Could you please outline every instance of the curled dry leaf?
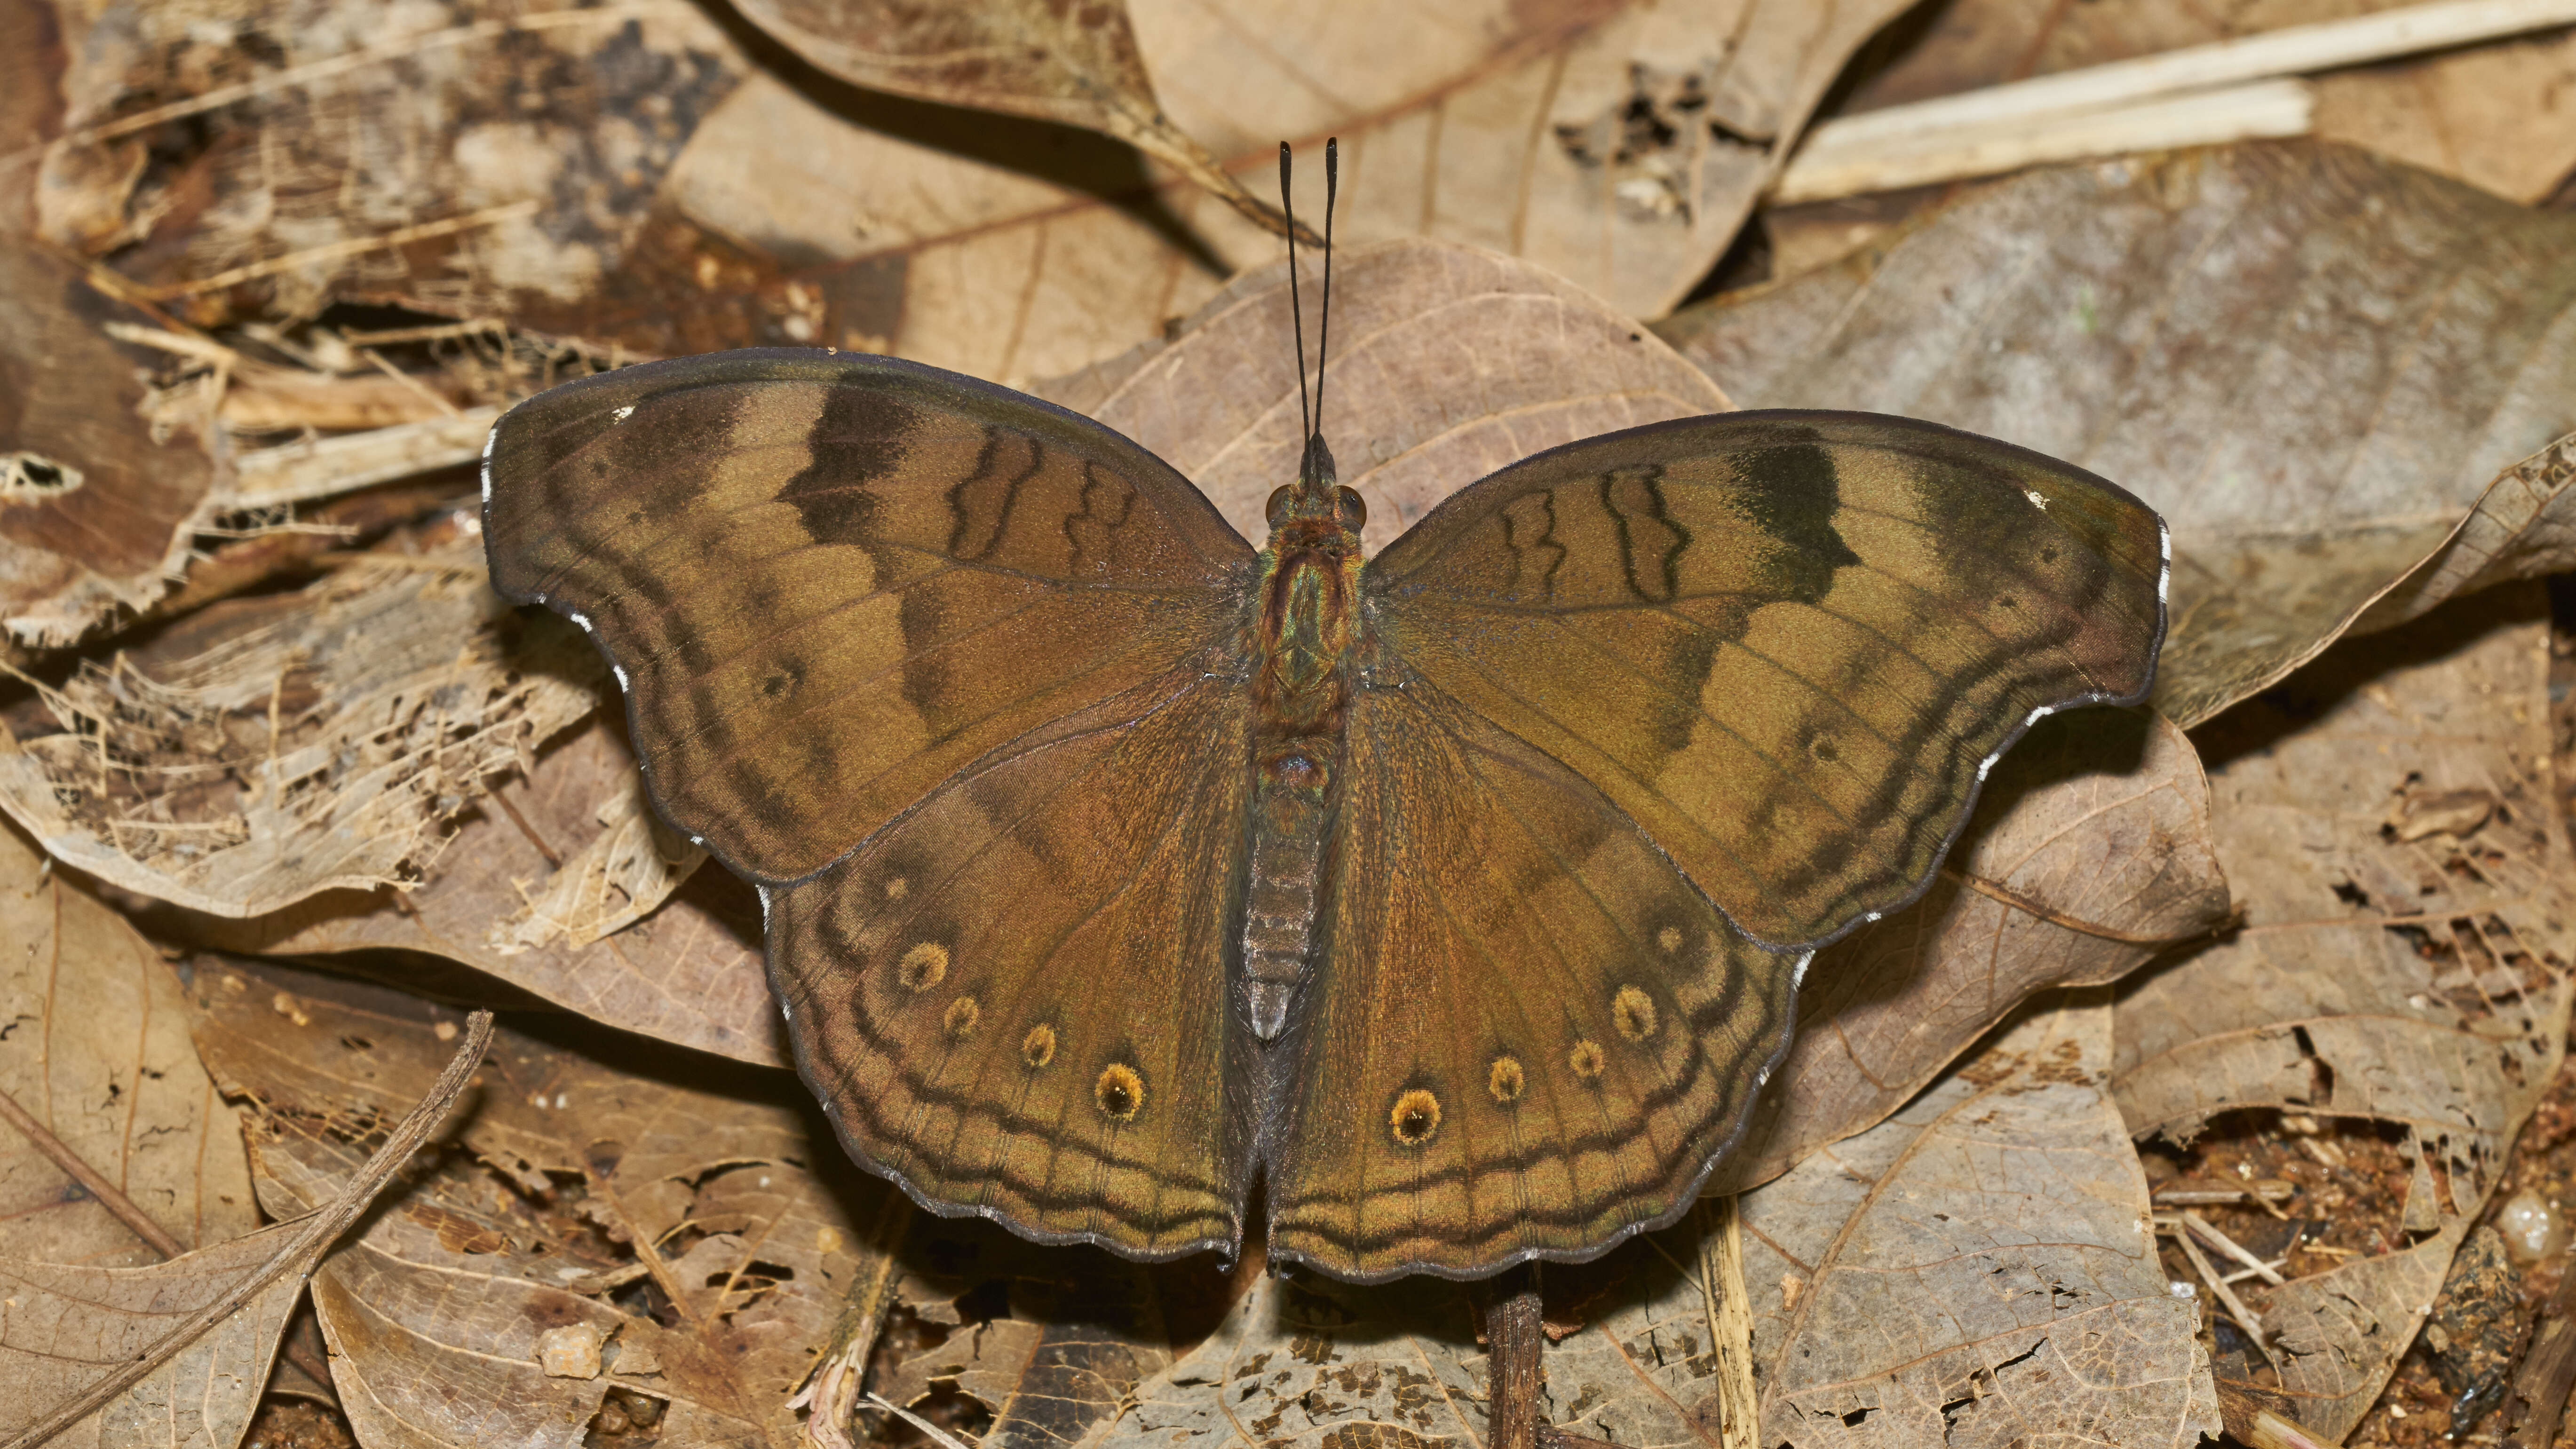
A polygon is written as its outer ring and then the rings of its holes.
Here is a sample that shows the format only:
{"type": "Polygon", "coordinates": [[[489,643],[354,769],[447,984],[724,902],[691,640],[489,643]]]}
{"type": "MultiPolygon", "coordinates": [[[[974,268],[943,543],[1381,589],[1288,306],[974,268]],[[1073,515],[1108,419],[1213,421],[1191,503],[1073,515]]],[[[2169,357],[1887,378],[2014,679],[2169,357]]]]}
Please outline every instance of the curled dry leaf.
{"type": "MultiPolygon", "coordinates": [[[[1832,406],[1904,413],[2011,440],[2078,463],[2130,488],[2166,514],[2174,530],[2173,629],[2160,667],[2156,706],[2188,727],[2277,679],[2317,652],[2449,537],[2501,473],[2576,428],[2576,218],[2524,210],[2462,185],[2340,147],[2253,145],[2042,171],[1972,192],[1862,255],[1779,286],[1712,303],[1660,329],[1744,406],[1832,406]]],[[[2501,528],[2530,529],[2526,490],[2511,484],[2489,498],[2501,528]]],[[[2419,589],[2410,608],[2439,602],[2419,589]]]]}
{"type": "MultiPolygon", "coordinates": [[[[11,1436],[105,1375],[145,1354],[160,1338],[209,1305],[291,1243],[300,1224],[280,1224],[144,1267],[77,1266],[0,1257],[0,1291],[9,1309],[0,1329],[0,1436],[11,1436]]],[[[245,1309],[228,1317],[116,1399],[48,1441],[56,1449],[227,1449],[240,1442],[259,1403],[281,1335],[305,1284],[301,1276],[289,1272],[262,1289],[245,1309]]]]}
{"type": "Polygon", "coordinates": [[[142,356],[107,340],[101,325],[140,316],[90,289],[79,270],[16,237],[0,235],[0,637],[37,647],[71,643],[122,610],[139,610],[162,596],[186,558],[194,529],[211,518],[217,469],[192,434],[159,441],[136,411],[144,392],[134,373],[142,356]]]}
{"type": "Polygon", "coordinates": [[[1283,225],[1275,209],[1256,199],[1201,144],[1166,118],[1141,58],[1126,7],[1117,0],[1077,7],[1032,0],[976,0],[925,7],[891,0],[744,0],[744,13],[818,67],[854,84],[914,97],[1086,126],[1128,142],[1167,163],[1265,228],[1283,225]]]}
{"type": "Polygon", "coordinates": [[[257,915],[326,889],[408,881],[440,850],[444,825],[497,773],[596,706],[596,654],[579,637],[513,611],[486,587],[476,548],[447,558],[365,557],[301,592],[212,607],[108,666],[86,661],[71,680],[38,691],[60,732],[25,738],[0,760],[0,807],[58,857],[125,889],[213,915],[257,915]]]}
{"type": "Polygon", "coordinates": [[[172,298],[192,299],[201,321],[223,317],[237,285],[268,316],[307,318],[337,296],[397,297],[472,316],[528,299],[562,302],[592,291],[634,245],[657,186],[705,111],[736,85],[746,64],[712,19],[685,2],[642,0],[526,12],[477,0],[445,0],[388,10],[347,7],[336,0],[219,0],[178,9],[144,2],[105,6],[72,45],[65,134],[48,150],[37,190],[43,233],[60,245],[115,259],[127,276],[172,298]]]}
{"type": "MultiPolygon", "coordinates": [[[[1484,246],[1541,264],[1630,314],[1657,315],[1677,304],[1721,256],[1788,143],[1851,51],[1901,6],[1891,0],[1820,7],[1797,0],[1691,0],[1659,6],[1603,0],[1557,6],[1453,0],[1392,15],[1381,7],[1137,7],[1136,37],[1175,123],[1222,155],[1248,155],[1253,187],[1266,193],[1276,140],[1339,134],[1344,171],[1337,236],[1352,243],[1419,234],[1484,246]]],[[[1067,373],[1197,307],[1227,273],[1276,260],[1279,241],[1202,194],[1157,187],[1131,160],[1005,129],[984,137],[755,77],[711,115],[670,178],[677,211],[765,256],[832,264],[810,275],[824,305],[821,339],[1009,381],[1067,373]],[[1033,151],[1050,158],[1044,177],[1025,169],[1033,151]]],[[[1313,157],[1299,172],[1298,214],[1322,216],[1322,170],[1313,157]]]]}
{"type": "Polygon", "coordinates": [[[495,798],[463,813],[447,848],[426,865],[418,885],[402,894],[333,891],[250,921],[200,917],[161,923],[168,932],[216,949],[271,954],[335,954],[392,948],[430,953],[480,970],[607,1025],[750,1062],[784,1067],[789,1061],[763,970],[761,910],[753,891],[721,868],[631,875],[607,895],[590,865],[643,857],[609,843],[663,830],[658,821],[603,822],[603,803],[631,799],[638,776],[620,725],[598,716],[540,753],[526,778],[492,781],[495,798]],[[568,895],[617,904],[594,922],[608,934],[585,944],[559,932],[515,950],[513,922],[533,922],[531,902],[568,895]],[[668,884],[676,893],[658,899],[649,892],[668,884]]]}
{"type": "Polygon", "coordinates": [[[1922,900],[1817,955],[1800,996],[1801,1026],[1774,1089],[1761,1098],[1745,1138],[1712,1176],[1708,1192],[1739,1191],[1779,1176],[1823,1146],[1869,1128],[1903,1104],[2027,997],[2049,987],[2101,985],[2119,979],[2167,946],[2212,931],[2229,915],[2229,893],[2211,841],[2207,789],[2195,751],[2180,729],[2150,712],[2088,713],[2046,721],[2001,762],[1943,875],[1922,900]]]}
{"type": "MultiPolygon", "coordinates": [[[[15,827],[0,823],[0,1088],[182,1247],[210,1247],[251,1231],[259,1222],[237,1118],[220,1103],[188,1037],[188,1008],[177,974],[123,918],[48,863],[15,827]]],[[[162,1257],[21,1134],[0,1122],[0,1215],[11,1257],[95,1267],[149,1265],[162,1257]]]]}
{"type": "Polygon", "coordinates": [[[2133,1133],[2188,1137],[2215,1115],[2252,1108],[2367,1119],[2403,1128],[2418,1183],[2405,1207],[2408,1227],[2441,1232],[2405,1260],[2352,1264],[2348,1286],[2298,1279],[2286,1290],[2240,1285],[2259,1314],[2292,1314],[2285,1380],[2302,1397],[2299,1418],[2329,1438],[2347,1434],[2380,1390],[2443,1274],[2460,1225],[2483,1207],[2507,1148],[2560,1065],[2569,1020],[2576,899],[2549,774],[2547,613],[2534,585],[2499,592],[2494,609],[2443,612],[2362,646],[2348,643],[2204,732],[2221,857],[2248,916],[2243,931],[2125,989],[2118,1007],[2117,1099],[2133,1133]],[[2415,791],[2488,791],[2493,811],[2464,835],[2434,831],[2410,839],[2388,823],[2389,806],[2415,791]]]}
{"type": "Polygon", "coordinates": [[[2219,1430],[2216,1391],[2197,1341],[2197,1304],[2170,1292],[2151,1233],[2147,1182],[2104,1083],[2111,1056],[2112,1010],[2099,993],[2071,992],[2028,1017],[1878,1127],[1809,1158],[1788,1175],[1742,1198],[1745,1278],[1753,1299],[1765,1445],[2032,1443],[2055,1439],[2185,1449],[2219,1430]]]}
{"type": "MultiPolygon", "coordinates": [[[[891,1270],[886,1250],[910,1210],[890,1187],[845,1167],[802,1090],[782,1074],[713,1072],[703,1059],[610,1067],[600,1054],[640,1057],[632,1042],[594,1036],[589,1050],[505,1030],[497,1038],[446,1152],[394,1194],[314,1275],[314,1294],[346,1412],[363,1443],[413,1445],[577,1445],[612,1390],[672,1443],[796,1443],[798,1424],[785,1402],[827,1342],[844,1296],[891,1270]]],[[[199,1044],[218,1080],[258,1102],[260,1191],[271,1210],[287,1214],[329,1197],[363,1154],[353,1141],[402,1105],[446,1059],[457,1014],[391,991],[236,961],[201,970],[199,1044]]]]}

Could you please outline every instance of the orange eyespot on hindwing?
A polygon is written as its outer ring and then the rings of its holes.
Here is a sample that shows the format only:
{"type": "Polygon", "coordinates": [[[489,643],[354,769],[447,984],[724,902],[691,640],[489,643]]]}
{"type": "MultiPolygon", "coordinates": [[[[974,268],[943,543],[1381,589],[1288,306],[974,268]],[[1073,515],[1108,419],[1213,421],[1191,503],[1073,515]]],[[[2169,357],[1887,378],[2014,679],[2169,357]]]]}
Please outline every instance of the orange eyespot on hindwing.
{"type": "Polygon", "coordinates": [[[1581,1039],[1575,1044],[1568,1056],[1568,1064],[1578,1079],[1588,1084],[1598,1081],[1607,1065],[1603,1049],[1591,1039],[1581,1039]]]}
{"type": "Polygon", "coordinates": [[[1141,1109],[1145,1095],[1144,1084],[1135,1070],[1123,1063],[1112,1063],[1103,1069],[1095,1084],[1095,1100],[1100,1110],[1111,1119],[1121,1122],[1132,1121],[1141,1109]]]}
{"type": "Polygon", "coordinates": [[[962,1040],[972,1033],[980,1019],[980,1006],[972,995],[961,995],[952,1002],[944,1016],[944,1029],[953,1038],[962,1040]]]}
{"type": "Polygon", "coordinates": [[[1641,1042],[1654,1034],[1658,1026],[1658,1014],[1652,998],[1641,989],[1633,985],[1622,985],[1613,998],[1612,1013],[1614,1024],[1622,1036],[1633,1042],[1641,1042]]]}
{"type": "Polygon", "coordinates": [[[899,964],[899,978],[906,989],[916,992],[925,990],[939,983],[945,976],[950,960],[947,948],[935,942],[924,941],[906,951],[899,964]]]}
{"type": "Polygon", "coordinates": [[[1429,1090],[1417,1087],[1405,1090],[1395,1100],[1390,1112],[1390,1128],[1395,1141],[1401,1146],[1418,1147],[1427,1142],[1437,1131],[1441,1118],[1441,1109],[1437,1097],[1429,1090]]]}
{"type": "Polygon", "coordinates": [[[1507,1106],[1517,1101],[1524,1092],[1526,1084],[1524,1069],[1515,1057],[1505,1054],[1495,1058],[1489,1069],[1488,1081],[1489,1093],[1497,1103],[1507,1106]]]}
{"type": "Polygon", "coordinates": [[[1021,1043],[1021,1055],[1030,1069],[1042,1069],[1050,1064],[1057,1049],[1056,1036],[1051,1027],[1042,1023],[1031,1028],[1021,1043]]]}

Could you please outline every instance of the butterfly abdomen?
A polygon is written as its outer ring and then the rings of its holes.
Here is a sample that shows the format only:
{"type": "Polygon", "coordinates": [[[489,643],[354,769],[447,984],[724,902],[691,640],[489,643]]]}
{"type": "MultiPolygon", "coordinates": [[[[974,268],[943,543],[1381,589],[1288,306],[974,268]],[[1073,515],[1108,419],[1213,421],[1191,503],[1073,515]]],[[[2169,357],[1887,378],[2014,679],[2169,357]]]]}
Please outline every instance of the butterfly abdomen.
{"type": "Polygon", "coordinates": [[[1252,646],[1259,660],[1254,687],[1253,802],[1239,1001],[1254,1035],[1268,1041],[1280,1035],[1308,969],[1318,905],[1323,896],[1326,840],[1343,761],[1349,666],[1354,647],[1358,542],[1356,531],[1330,515],[1283,521],[1264,553],[1261,605],[1252,646]]]}

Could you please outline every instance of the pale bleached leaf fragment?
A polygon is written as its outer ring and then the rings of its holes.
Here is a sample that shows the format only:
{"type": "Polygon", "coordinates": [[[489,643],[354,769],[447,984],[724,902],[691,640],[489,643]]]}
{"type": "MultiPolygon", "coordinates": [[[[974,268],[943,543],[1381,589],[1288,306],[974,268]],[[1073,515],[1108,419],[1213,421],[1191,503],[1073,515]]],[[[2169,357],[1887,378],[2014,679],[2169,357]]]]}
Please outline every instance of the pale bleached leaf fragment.
{"type": "Polygon", "coordinates": [[[596,715],[538,754],[530,774],[490,781],[494,797],[461,817],[449,842],[409,891],[328,891],[246,921],[194,914],[156,921],[163,932],[205,947],[246,953],[339,955],[392,948],[427,953],[469,966],[604,1024],[689,1047],[764,1065],[790,1064],[762,965],[762,911],[754,891],[721,867],[690,871],[657,907],[597,940],[578,944],[560,933],[508,953],[494,948],[493,925],[527,909],[529,897],[594,889],[583,863],[600,859],[612,831],[602,823],[600,802],[629,797],[640,777],[620,724],[596,715]]]}
{"type": "Polygon", "coordinates": [[[444,558],[363,558],[297,594],[242,601],[204,611],[147,646],[38,692],[58,732],[24,737],[0,759],[0,807],[54,855],[124,889],[224,917],[259,915],[321,891],[410,881],[442,848],[445,825],[484,789],[484,781],[596,707],[599,665],[579,637],[513,611],[487,588],[476,548],[444,558]]]}
{"type": "Polygon", "coordinates": [[[662,822],[652,808],[637,774],[609,794],[594,814],[600,832],[534,890],[520,887],[526,903],[519,914],[494,924],[486,938],[486,948],[499,956],[517,955],[561,940],[572,949],[586,947],[629,926],[658,908],[707,858],[707,852],[662,822]]]}

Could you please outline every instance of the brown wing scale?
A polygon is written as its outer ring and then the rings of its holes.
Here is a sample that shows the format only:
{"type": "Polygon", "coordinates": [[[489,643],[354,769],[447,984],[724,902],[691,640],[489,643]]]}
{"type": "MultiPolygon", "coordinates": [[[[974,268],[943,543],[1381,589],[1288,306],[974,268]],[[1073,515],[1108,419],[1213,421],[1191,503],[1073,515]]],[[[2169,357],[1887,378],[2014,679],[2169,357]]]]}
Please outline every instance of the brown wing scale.
{"type": "Polygon", "coordinates": [[[1684,1209],[1789,1040],[1795,983],[1807,954],[1764,951],[1742,937],[1613,804],[1571,771],[1422,682],[1382,679],[1354,702],[1336,849],[1341,864],[1322,922],[1326,966],[1291,1043],[1278,1141],[1269,1150],[1270,1254],[1366,1281],[1425,1271],[1466,1278],[1525,1257],[1582,1258],[1684,1209]]]}
{"type": "Polygon", "coordinates": [[[487,454],[485,519],[495,588],[515,600],[545,602],[593,630],[619,668],[638,752],[662,813],[743,874],[776,883],[814,873],[989,749],[1151,678],[1238,625],[1252,551],[1195,489],[1158,458],[1107,428],[1024,395],[892,358],[795,350],[750,351],[646,364],[554,389],[514,408],[496,427],[487,454]]]}
{"type": "Polygon", "coordinates": [[[1581,773],[1642,828],[1743,930],[1770,945],[1814,946],[1918,895],[1966,816],[1982,772],[2039,714],[2077,704],[2143,699],[2163,629],[2164,537],[2157,515],[2114,485],[2040,454],[1929,424],[1863,415],[1777,412],[1716,415],[1605,435],[1530,458],[1452,496],[1367,566],[1378,646],[1482,716],[1581,773]]]}
{"type": "Polygon", "coordinates": [[[1084,1240],[1155,1258],[1235,1245],[1251,1165],[1247,1114],[1231,1109],[1228,1084],[1250,1076],[1227,1014],[1225,948],[1236,910],[1247,786],[1248,690],[1211,657],[1043,728],[977,764],[817,877],[770,891],[768,962],[803,1069],[853,1151],[938,1212],[993,1215],[1039,1238],[1084,1240]]]}

